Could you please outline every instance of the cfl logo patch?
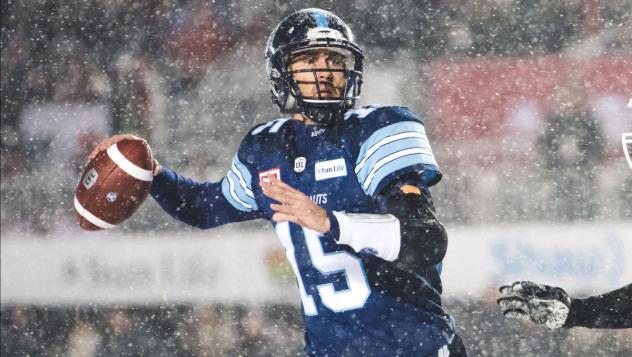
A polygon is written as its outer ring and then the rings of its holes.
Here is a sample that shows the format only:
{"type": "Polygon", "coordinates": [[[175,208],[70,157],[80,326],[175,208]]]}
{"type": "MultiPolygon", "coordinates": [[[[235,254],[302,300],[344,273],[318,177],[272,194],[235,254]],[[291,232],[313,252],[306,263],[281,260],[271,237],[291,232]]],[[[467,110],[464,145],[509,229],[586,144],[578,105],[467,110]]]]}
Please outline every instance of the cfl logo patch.
{"type": "Polygon", "coordinates": [[[306,166],[306,158],[304,157],[299,157],[295,159],[294,164],[294,171],[298,173],[302,172],[305,170],[306,166]]]}

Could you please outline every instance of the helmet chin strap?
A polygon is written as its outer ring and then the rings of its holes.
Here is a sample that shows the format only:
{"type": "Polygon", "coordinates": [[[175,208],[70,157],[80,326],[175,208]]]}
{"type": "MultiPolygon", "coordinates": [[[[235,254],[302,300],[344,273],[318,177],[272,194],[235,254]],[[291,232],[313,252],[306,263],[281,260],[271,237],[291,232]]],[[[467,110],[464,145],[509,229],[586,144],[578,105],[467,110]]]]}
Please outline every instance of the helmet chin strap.
{"type": "MultiPolygon", "coordinates": [[[[318,124],[329,126],[333,125],[341,119],[345,110],[344,105],[344,98],[341,98],[341,102],[337,104],[332,103],[330,104],[316,104],[308,103],[303,100],[299,100],[296,96],[300,96],[300,90],[298,86],[300,82],[292,78],[294,93],[290,95],[297,106],[299,110],[298,112],[308,119],[318,124]]],[[[320,85],[316,76],[316,72],[314,72],[314,82],[302,82],[309,84],[314,84],[317,89],[319,99],[321,95],[320,85]]],[[[347,93],[346,86],[342,91],[343,93],[347,93]]]]}

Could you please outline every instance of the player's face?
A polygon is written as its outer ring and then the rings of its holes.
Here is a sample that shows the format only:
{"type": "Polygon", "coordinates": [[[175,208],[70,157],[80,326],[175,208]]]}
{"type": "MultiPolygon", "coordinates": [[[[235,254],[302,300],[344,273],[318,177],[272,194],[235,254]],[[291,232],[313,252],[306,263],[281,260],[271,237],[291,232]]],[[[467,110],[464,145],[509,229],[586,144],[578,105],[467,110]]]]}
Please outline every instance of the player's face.
{"type": "Polygon", "coordinates": [[[293,75],[303,96],[318,98],[339,98],[343,96],[346,82],[346,76],[344,71],[346,67],[345,55],[325,49],[312,49],[294,54],[290,58],[290,71],[295,72],[293,75]]]}

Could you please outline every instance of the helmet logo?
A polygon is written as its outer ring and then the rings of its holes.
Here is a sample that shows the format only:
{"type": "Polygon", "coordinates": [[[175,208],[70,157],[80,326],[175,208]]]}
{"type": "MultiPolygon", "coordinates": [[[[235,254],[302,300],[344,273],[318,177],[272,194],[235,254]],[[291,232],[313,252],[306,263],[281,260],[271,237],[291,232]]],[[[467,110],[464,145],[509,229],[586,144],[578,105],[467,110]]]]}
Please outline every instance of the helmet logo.
{"type": "Polygon", "coordinates": [[[306,35],[307,39],[314,40],[326,38],[337,41],[341,41],[345,39],[341,32],[335,29],[329,28],[319,27],[309,29],[306,35]]]}

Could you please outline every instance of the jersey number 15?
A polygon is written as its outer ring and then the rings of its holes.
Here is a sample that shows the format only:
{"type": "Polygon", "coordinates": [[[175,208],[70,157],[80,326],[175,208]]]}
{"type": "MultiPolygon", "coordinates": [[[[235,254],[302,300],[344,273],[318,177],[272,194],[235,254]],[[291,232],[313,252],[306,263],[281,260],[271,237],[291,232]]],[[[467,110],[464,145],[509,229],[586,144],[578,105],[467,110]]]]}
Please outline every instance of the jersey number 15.
{"type": "MultiPolygon", "coordinates": [[[[329,253],[324,253],[320,238],[320,233],[306,228],[302,228],[312,265],[323,275],[344,273],[347,283],[347,289],[337,291],[332,283],[326,283],[315,285],[322,304],[331,311],[338,312],[362,308],[370,295],[370,290],[361,259],[345,251],[340,251],[329,253]]],[[[289,261],[297,278],[302,302],[305,314],[309,316],[317,315],[318,313],[313,297],[307,293],[296,261],[295,250],[291,237],[290,226],[288,222],[278,222],[275,228],[283,246],[289,261]]]]}

